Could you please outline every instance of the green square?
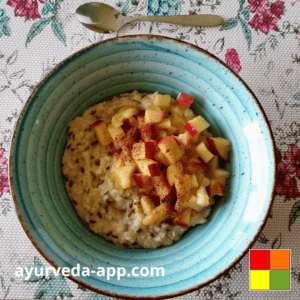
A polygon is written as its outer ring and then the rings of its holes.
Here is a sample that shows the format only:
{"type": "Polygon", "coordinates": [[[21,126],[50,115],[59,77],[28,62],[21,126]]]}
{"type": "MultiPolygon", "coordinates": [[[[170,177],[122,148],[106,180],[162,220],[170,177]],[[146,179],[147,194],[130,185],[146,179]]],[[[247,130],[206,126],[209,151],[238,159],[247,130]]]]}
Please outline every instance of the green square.
{"type": "Polygon", "coordinates": [[[270,290],[290,290],[290,270],[271,270],[270,273],[270,290]]]}

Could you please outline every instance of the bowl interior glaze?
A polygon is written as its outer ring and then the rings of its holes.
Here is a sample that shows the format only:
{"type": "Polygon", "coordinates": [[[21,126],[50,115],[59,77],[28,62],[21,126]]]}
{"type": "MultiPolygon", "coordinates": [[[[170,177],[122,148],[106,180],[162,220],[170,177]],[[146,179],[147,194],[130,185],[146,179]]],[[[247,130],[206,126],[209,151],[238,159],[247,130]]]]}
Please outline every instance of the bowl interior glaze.
{"type": "Polygon", "coordinates": [[[164,298],[188,292],[206,284],[222,274],[245,254],[257,236],[264,223],[273,198],[275,175],[274,145],[270,129],[262,109],[254,95],[238,76],[215,57],[197,47],[171,39],[155,36],[128,36],[101,42],[75,54],[56,67],[35,90],[26,104],[18,121],[13,140],[10,161],[10,174],[12,190],[18,214],[24,229],[36,247],[52,265],[71,268],[77,265],[95,270],[99,267],[126,267],[129,273],[133,267],[165,267],[165,277],[123,277],[120,281],[116,277],[109,279],[92,274],[88,277],[72,277],[75,281],[91,289],[116,297],[160,297],[164,298]],[[66,192],[61,167],[61,162],[66,142],[68,123],[90,106],[119,94],[135,90],[151,93],[156,91],[176,97],[180,91],[195,96],[195,102],[191,108],[210,122],[212,134],[228,138],[232,143],[229,169],[232,174],[225,198],[216,204],[207,223],[190,229],[180,241],[171,246],[155,250],[123,250],[88,230],[79,219],[66,192]]]}

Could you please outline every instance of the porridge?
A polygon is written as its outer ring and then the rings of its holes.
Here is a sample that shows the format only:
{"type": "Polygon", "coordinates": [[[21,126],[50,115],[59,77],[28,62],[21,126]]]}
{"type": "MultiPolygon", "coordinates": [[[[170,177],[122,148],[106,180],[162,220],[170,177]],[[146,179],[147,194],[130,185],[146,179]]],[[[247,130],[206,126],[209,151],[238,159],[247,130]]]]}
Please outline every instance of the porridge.
{"type": "Polygon", "coordinates": [[[225,195],[226,180],[231,174],[219,166],[219,161],[228,162],[228,153],[232,145],[227,139],[215,138],[208,132],[209,123],[200,116],[196,116],[190,108],[194,98],[181,92],[175,101],[169,95],[145,94],[134,91],[95,105],[87,109],[82,115],[75,118],[69,125],[69,136],[62,162],[63,173],[67,179],[66,188],[79,216],[90,229],[121,247],[138,248],[154,248],[170,245],[179,239],[189,227],[206,222],[216,195],[221,196],[225,195]]]}

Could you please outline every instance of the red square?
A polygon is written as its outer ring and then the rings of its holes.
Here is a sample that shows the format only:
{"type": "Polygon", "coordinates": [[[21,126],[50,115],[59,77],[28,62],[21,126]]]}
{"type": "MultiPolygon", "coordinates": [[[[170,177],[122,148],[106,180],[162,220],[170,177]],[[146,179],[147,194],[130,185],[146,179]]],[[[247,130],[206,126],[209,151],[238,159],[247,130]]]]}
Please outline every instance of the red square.
{"type": "Polygon", "coordinates": [[[270,250],[258,250],[254,249],[256,250],[250,250],[250,270],[269,270],[270,268],[270,250]]]}

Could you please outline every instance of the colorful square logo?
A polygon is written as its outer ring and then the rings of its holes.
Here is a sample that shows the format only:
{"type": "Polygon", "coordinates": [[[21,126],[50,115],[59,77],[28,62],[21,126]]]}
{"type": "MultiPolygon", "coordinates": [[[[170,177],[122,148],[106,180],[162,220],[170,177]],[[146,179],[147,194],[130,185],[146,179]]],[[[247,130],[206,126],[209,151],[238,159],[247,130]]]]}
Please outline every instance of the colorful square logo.
{"type": "Polygon", "coordinates": [[[290,279],[291,275],[290,270],[290,250],[283,250],[279,249],[273,250],[262,250],[254,249],[250,251],[250,272],[249,276],[250,280],[250,290],[290,290],[290,279]]]}

